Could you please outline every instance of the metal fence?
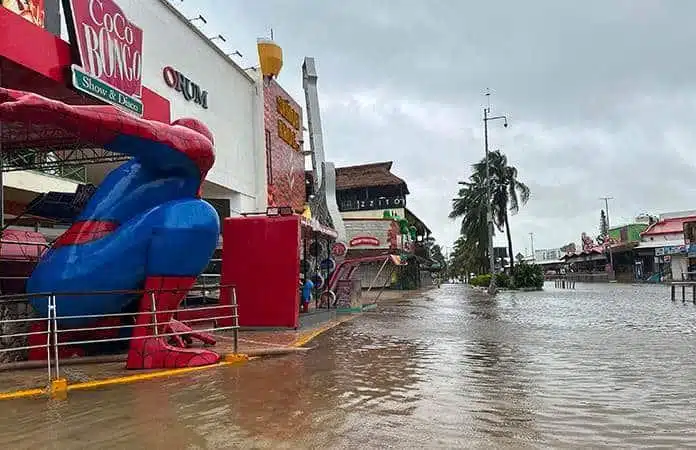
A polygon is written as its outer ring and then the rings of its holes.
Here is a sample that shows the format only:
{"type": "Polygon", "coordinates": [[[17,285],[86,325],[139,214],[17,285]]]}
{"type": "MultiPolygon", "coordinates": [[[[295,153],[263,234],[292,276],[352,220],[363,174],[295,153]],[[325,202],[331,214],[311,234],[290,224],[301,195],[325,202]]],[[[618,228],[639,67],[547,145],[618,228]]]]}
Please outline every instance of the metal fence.
{"type": "Polygon", "coordinates": [[[60,292],[10,295],[0,296],[0,309],[6,310],[10,306],[27,305],[31,299],[42,298],[47,301],[48,317],[0,318],[0,354],[15,352],[26,352],[37,349],[46,349],[46,366],[49,383],[60,378],[60,348],[67,346],[87,346],[97,344],[114,343],[156,337],[170,337],[190,335],[194,333],[233,331],[234,354],[238,352],[238,335],[239,325],[236,289],[234,285],[215,285],[196,286],[190,289],[170,289],[115,291],[71,292],[60,292]],[[132,295],[136,301],[143,296],[149,296],[151,303],[151,311],[120,313],[100,315],[60,315],[56,298],[61,296],[84,297],[86,301],[93,301],[96,297],[105,295],[132,295]],[[172,310],[157,310],[157,299],[158,295],[185,292],[189,295],[198,291],[205,297],[215,290],[226,293],[231,296],[229,304],[217,304],[193,307],[182,307],[172,310]],[[153,334],[133,337],[111,337],[75,340],[60,339],[69,333],[91,333],[96,336],[101,331],[129,329],[133,330],[138,327],[153,328],[153,334]],[[198,313],[202,311],[215,311],[202,317],[178,321],[189,325],[193,330],[164,332],[163,324],[158,324],[157,315],[170,314],[175,317],[183,313],[198,313]],[[116,318],[120,320],[137,317],[150,314],[153,318],[149,324],[126,324],[79,327],[69,326],[69,322],[64,321],[76,320],[96,322],[101,319],[116,318]],[[45,330],[31,331],[32,326],[38,323],[45,323],[45,330]],[[41,344],[28,342],[32,336],[40,336],[41,344]],[[213,322],[211,327],[196,328],[195,324],[213,322]],[[217,326],[222,321],[231,325],[217,326]]]}

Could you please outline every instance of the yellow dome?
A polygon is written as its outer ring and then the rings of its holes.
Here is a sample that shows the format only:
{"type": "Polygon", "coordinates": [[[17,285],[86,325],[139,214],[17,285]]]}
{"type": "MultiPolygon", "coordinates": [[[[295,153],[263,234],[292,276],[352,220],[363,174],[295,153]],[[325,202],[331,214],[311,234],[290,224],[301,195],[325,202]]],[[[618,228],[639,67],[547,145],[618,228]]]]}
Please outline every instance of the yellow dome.
{"type": "Polygon", "coordinates": [[[257,43],[261,71],[264,77],[270,77],[274,78],[277,77],[282,68],[283,60],[282,50],[276,43],[271,40],[260,38],[257,43]]]}

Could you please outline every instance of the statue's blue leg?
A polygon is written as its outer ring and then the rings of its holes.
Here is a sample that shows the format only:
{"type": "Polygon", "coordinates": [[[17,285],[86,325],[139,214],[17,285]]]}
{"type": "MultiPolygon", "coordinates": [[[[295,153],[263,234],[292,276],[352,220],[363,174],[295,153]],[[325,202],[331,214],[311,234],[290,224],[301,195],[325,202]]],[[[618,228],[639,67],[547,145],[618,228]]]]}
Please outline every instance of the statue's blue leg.
{"type": "MultiPolygon", "coordinates": [[[[84,292],[141,289],[149,276],[198,276],[206,266],[217,244],[219,233],[219,221],[216,211],[207,203],[197,198],[171,201],[155,207],[125,223],[109,235],[95,241],[52,249],[37,266],[26,286],[29,292],[84,292]]],[[[135,295],[62,295],[57,297],[57,312],[59,317],[119,313],[139,296],[135,295]]],[[[47,316],[47,303],[45,297],[37,297],[31,302],[40,314],[47,316]]]]}

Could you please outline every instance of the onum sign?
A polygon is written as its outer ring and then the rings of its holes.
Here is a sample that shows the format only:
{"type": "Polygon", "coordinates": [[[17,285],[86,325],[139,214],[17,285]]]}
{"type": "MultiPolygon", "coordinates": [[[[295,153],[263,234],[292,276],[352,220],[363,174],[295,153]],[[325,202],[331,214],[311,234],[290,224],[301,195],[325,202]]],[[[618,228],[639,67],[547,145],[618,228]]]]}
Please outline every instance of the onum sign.
{"type": "Polygon", "coordinates": [[[143,111],[142,96],[142,56],[143,34],[142,29],[131,23],[116,3],[112,0],[64,0],[71,11],[73,42],[77,42],[81,64],[72,66],[74,87],[105,102],[141,116],[143,111]]]}
{"type": "Polygon", "coordinates": [[[163,68],[163,77],[165,82],[169,87],[174,89],[182,94],[185,100],[192,101],[196,104],[200,105],[203,109],[208,109],[208,92],[204,90],[198,85],[185,76],[180,72],[169,66],[163,68]]]}

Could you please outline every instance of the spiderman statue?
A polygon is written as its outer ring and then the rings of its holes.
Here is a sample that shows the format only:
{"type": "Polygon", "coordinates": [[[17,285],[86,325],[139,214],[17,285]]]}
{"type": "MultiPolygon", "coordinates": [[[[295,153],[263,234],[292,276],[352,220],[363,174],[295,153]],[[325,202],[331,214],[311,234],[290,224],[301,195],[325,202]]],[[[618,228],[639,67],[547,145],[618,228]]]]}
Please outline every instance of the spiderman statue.
{"type": "MultiPolygon", "coordinates": [[[[213,136],[207,127],[195,119],[180,119],[169,124],[137,118],[110,106],[72,106],[31,93],[0,88],[0,121],[60,127],[86,144],[132,157],[108,174],[72,225],[54,244],[37,265],[27,283],[27,293],[58,292],[67,294],[56,296],[56,314],[62,324],[73,326],[89,325],[91,319],[77,316],[97,316],[133,310],[143,313],[158,311],[153,314],[137,314],[126,365],[130,369],[173,368],[198,366],[216,363],[220,357],[217,353],[201,348],[185,348],[180,338],[172,344],[160,335],[188,328],[172,319],[173,314],[206,266],[217,245],[220,228],[218,216],[214,208],[200,198],[201,185],[214,162],[213,136]],[[88,296],[68,293],[109,291],[114,293],[88,296]],[[141,289],[145,294],[134,295],[121,292],[141,289]]],[[[32,306],[45,318],[48,313],[47,298],[32,299],[32,306]]]]}

